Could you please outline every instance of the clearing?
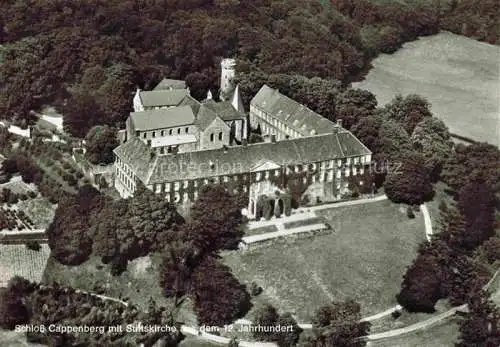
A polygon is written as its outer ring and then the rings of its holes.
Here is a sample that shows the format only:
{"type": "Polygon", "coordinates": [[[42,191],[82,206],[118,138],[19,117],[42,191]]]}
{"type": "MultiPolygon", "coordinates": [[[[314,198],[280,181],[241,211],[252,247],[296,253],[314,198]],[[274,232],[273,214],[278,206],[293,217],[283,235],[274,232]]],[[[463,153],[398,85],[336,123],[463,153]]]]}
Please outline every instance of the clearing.
{"type": "Polygon", "coordinates": [[[432,112],[447,124],[451,132],[481,141],[486,141],[498,146],[500,145],[500,104],[499,100],[500,90],[500,47],[446,32],[441,33],[404,44],[402,48],[390,55],[382,54],[372,62],[373,67],[363,82],[353,83],[353,87],[368,90],[375,94],[380,105],[390,102],[397,93],[405,95],[414,93],[424,96],[432,105],[432,112]]]}

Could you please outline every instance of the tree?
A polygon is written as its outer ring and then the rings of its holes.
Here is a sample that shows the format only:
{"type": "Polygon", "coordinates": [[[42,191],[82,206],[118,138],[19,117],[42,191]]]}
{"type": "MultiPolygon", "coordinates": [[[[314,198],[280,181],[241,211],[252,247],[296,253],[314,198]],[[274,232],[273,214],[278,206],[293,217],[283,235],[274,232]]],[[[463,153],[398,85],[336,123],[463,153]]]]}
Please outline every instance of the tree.
{"type": "Polygon", "coordinates": [[[24,301],[24,297],[31,289],[29,282],[17,276],[9,280],[8,287],[0,289],[0,327],[6,329],[13,330],[18,325],[28,323],[31,315],[29,310],[24,301]]]}
{"type": "Polygon", "coordinates": [[[162,261],[160,273],[160,284],[166,297],[173,297],[177,300],[189,293],[191,286],[191,278],[199,261],[199,253],[191,242],[174,241],[167,246],[163,252],[162,257],[162,261]]]}
{"type": "MultiPolygon", "coordinates": [[[[277,311],[272,305],[266,304],[258,309],[255,314],[254,325],[257,326],[267,327],[276,325],[280,317],[277,311]]],[[[253,334],[253,337],[258,341],[275,341],[275,337],[272,333],[264,332],[256,330],[253,334]]]]}
{"type": "Polygon", "coordinates": [[[346,129],[351,129],[363,118],[371,117],[377,105],[377,101],[374,95],[369,91],[358,89],[347,89],[347,91],[341,93],[337,99],[335,110],[336,118],[342,120],[342,124],[346,129]]]}
{"type": "Polygon", "coordinates": [[[87,260],[92,251],[92,240],[89,233],[91,215],[99,212],[105,200],[92,186],[82,186],[76,196],[70,196],[62,198],[56,210],[54,218],[46,231],[52,256],[59,262],[66,265],[79,265],[87,260]]]}
{"type": "Polygon", "coordinates": [[[419,254],[412,264],[407,270],[403,278],[400,293],[396,295],[398,303],[410,312],[425,312],[430,313],[434,312],[434,307],[437,301],[442,297],[441,288],[441,283],[444,279],[444,275],[439,260],[432,256],[419,254]]]}
{"type": "Polygon", "coordinates": [[[434,117],[426,117],[421,122],[416,125],[411,137],[411,141],[414,149],[422,154],[426,161],[426,167],[430,173],[431,177],[435,182],[438,179],[444,162],[452,155],[453,149],[453,143],[451,139],[451,136],[444,122],[434,117]]]}
{"type": "Polygon", "coordinates": [[[441,175],[443,181],[449,185],[456,193],[470,181],[482,180],[490,186],[492,190],[496,192],[500,190],[500,172],[497,167],[500,165],[500,151],[496,146],[485,143],[476,143],[469,145],[457,144],[452,156],[444,163],[441,175]]]}
{"type": "Polygon", "coordinates": [[[493,346],[497,346],[500,345],[500,312],[496,305],[488,299],[488,294],[484,290],[471,297],[468,303],[469,310],[464,319],[460,324],[460,333],[459,340],[456,344],[457,347],[493,346]]]}
{"type": "Polygon", "coordinates": [[[109,201],[95,215],[92,220],[90,234],[94,240],[94,251],[106,263],[118,260],[125,261],[131,260],[148,254],[152,251],[162,250],[167,244],[175,239],[175,229],[185,221],[178,213],[174,205],[149,190],[145,186],[139,185],[133,197],[126,200],[109,201]]]}
{"type": "Polygon", "coordinates": [[[458,209],[463,216],[465,221],[465,231],[460,236],[460,243],[462,247],[467,250],[472,251],[483,242],[495,234],[495,222],[496,198],[490,187],[483,181],[479,180],[477,181],[471,181],[460,189],[458,196],[458,201],[457,205],[458,209]]]}
{"type": "Polygon", "coordinates": [[[88,133],[91,128],[99,123],[105,117],[100,106],[93,97],[86,92],[83,93],[74,93],[64,106],[60,109],[63,115],[63,126],[65,131],[74,136],[82,138],[88,133]]]}
{"type": "Polygon", "coordinates": [[[380,162],[385,161],[391,162],[396,160],[402,155],[400,154],[411,150],[411,145],[409,136],[403,125],[394,120],[385,118],[383,115],[379,115],[382,119],[379,130],[378,136],[376,158],[374,158],[380,162]]]}
{"type": "Polygon", "coordinates": [[[280,331],[275,334],[275,340],[279,347],[292,347],[296,346],[302,332],[303,331],[290,313],[285,313],[280,316],[276,323],[276,325],[283,327],[291,327],[290,331],[286,331],[284,332],[280,331]]]}
{"type": "Polygon", "coordinates": [[[475,250],[474,254],[474,258],[479,260],[483,264],[495,264],[495,262],[500,261],[500,237],[496,235],[491,237],[485,241],[475,250]]]}
{"type": "Polygon", "coordinates": [[[432,199],[434,195],[434,191],[427,170],[424,165],[425,160],[420,154],[413,152],[409,152],[404,155],[404,158],[402,154],[400,165],[394,165],[392,169],[388,174],[384,185],[385,191],[389,199],[396,203],[405,203],[411,205],[419,205],[432,199]]]}
{"type": "Polygon", "coordinates": [[[359,337],[366,336],[369,332],[370,322],[360,322],[361,318],[360,305],[352,300],[342,302],[334,302],[318,309],[313,320],[313,332],[314,336],[310,339],[305,341],[301,346],[320,347],[324,346],[339,347],[358,347],[365,346],[367,342],[359,337]]]}
{"type": "Polygon", "coordinates": [[[216,259],[210,256],[206,256],[197,267],[193,275],[191,296],[193,297],[195,304],[195,309],[200,324],[215,326],[221,326],[232,323],[235,319],[243,317],[249,310],[252,306],[250,296],[246,290],[245,286],[239,283],[237,279],[232,275],[230,268],[222,264],[216,259]]]}
{"type": "Polygon", "coordinates": [[[87,134],[85,138],[86,144],[85,143],[86,149],[85,157],[93,164],[109,164],[114,162],[114,157],[113,150],[119,145],[116,130],[107,126],[93,126],[87,134]]]}
{"type": "Polygon", "coordinates": [[[412,94],[403,98],[401,95],[397,95],[390,103],[385,106],[385,110],[390,118],[395,120],[404,126],[407,133],[411,135],[416,125],[427,117],[432,117],[432,115],[429,102],[424,98],[417,95],[412,94]]]}
{"type": "Polygon", "coordinates": [[[215,185],[213,186],[206,186],[201,189],[198,198],[193,205],[191,209],[191,227],[188,231],[192,232],[190,237],[198,248],[203,252],[216,252],[223,249],[237,249],[243,235],[242,225],[243,219],[240,208],[237,202],[237,196],[230,193],[221,185],[215,185]]]}

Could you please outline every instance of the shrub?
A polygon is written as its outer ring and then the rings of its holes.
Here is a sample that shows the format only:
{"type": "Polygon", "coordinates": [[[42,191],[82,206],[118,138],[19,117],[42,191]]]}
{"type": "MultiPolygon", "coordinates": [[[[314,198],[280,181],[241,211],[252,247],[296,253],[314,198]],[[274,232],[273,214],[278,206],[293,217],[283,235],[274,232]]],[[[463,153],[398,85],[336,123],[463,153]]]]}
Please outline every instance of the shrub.
{"type": "Polygon", "coordinates": [[[253,282],[251,282],[250,287],[250,294],[255,297],[256,296],[260,295],[263,291],[263,288],[258,285],[257,283],[253,282]]]}
{"type": "Polygon", "coordinates": [[[415,218],[415,215],[412,208],[410,207],[412,206],[408,206],[407,209],[407,214],[408,218],[413,219],[415,218]]]}
{"type": "Polygon", "coordinates": [[[25,244],[28,249],[36,251],[40,251],[41,247],[41,245],[36,241],[30,241],[25,244]]]}

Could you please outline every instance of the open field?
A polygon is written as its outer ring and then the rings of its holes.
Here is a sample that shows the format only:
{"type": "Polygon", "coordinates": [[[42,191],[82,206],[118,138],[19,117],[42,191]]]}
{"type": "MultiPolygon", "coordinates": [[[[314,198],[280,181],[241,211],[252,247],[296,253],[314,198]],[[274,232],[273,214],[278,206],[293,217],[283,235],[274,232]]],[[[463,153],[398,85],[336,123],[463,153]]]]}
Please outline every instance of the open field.
{"type": "Polygon", "coordinates": [[[416,41],[407,43],[399,50],[392,55],[382,54],[372,62],[373,66],[364,81],[352,85],[356,88],[367,89],[376,95],[380,105],[386,104],[398,93],[405,95],[414,93],[424,96],[431,102],[433,113],[447,124],[452,132],[481,141],[486,141],[500,146],[500,47],[446,32],[423,38],[416,41]]]}
{"type": "Polygon", "coordinates": [[[402,275],[415,256],[418,245],[425,237],[423,218],[420,213],[413,220],[407,219],[405,209],[386,201],[369,204],[337,208],[316,212],[328,220],[333,229],[330,233],[307,238],[290,238],[269,243],[263,246],[253,247],[244,252],[227,252],[222,259],[232,268],[235,275],[243,282],[248,284],[254,281],[264,288],[264,292],[253,301],[257,307],[264,302],[270,303],[282,311],[288,311],[296,315],[301,322],[309,322],[318,307],[332,300],[342,300],[350,297],[362,303],[363,316],[377,313],[396,305],[395,295],[399,289],[402,275]]]}
{"type": "Polygon", "coordinates": [[[25,278],[29,280],[38,282],[41,280],[50,251],[48,245],[42,243],[40,251],[29,250],[25,245],[0,245],[0,286],[6,286],[9,279],[17,275],[25,278]]]}

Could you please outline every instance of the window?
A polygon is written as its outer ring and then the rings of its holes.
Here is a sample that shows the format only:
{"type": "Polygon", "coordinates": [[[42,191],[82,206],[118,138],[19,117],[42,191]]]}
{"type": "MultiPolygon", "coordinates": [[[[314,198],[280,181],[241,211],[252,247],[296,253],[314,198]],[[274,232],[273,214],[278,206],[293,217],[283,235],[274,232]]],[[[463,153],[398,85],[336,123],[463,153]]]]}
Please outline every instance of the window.
{"type": "Polygon", "coordinates": [[[275,177],[278,177],[279,175],[279,170],[275,170],[275,177]]]}
{"type": "Polygon", "coordinates": [[[155,193],[160,193],[161,191],[161,184],[156,184],[154,188],[155,188],[155,193]]]}
{"type": "Polygon", "coordinates": [[[213,142],[214,142],[214,134],[212,134],[214,133],[210,134],[210,141],[213,142]]]}
{"type": "Polygon", "coordinates": [[[356,167],[353,167],[352,172],[353,176],[356,176],[357,172],[357,171],[356,167]]]}
{"type": "Polygon", "coordinates": [[[348,177],[350,176],[350,172],[349,168],[346,168],[345,172],[345,176],[348,177]]]}
{"type": "Polygon", "coordinates": [[[145,131],[143,134],[143,138],[146,139],[147,135],[147,134],[145,131]]]}
{"type": "Polygon", "coordinates": [[[186,127],[185,130],[186,135],[189,131],[189,127],[186,127]]]}
{"type": "Polygon", "coordinates": [[[221,140],[222,142],[223,137],[223,133],[221,132],[220,131],[218,137],[220,142],[221,140]]]}
{"type": "Polygon", "coordinates": [[[337,180],[338,179],[342,178],[341,177],[341,172],[339,169],[336,173],[337,180]]]}
{"type": "Polygon", "coordinates": [[[186,180],[185,182],[184,180],[184,188],[188,188],[189,183],[190,182],[186,180]]]}
{"type": "Polygon", "coordinates": [[[338,160],[338,167],[340,168],[342,165],[342,160],[338,160]]]}
{"type": "Polygon", "coordinates": [[[355,157],[354,159],[354,163],[355,165],[359,163],[359,157],[355,157]]]}
{"type": "Polygon", "coordinates": [[[256,175],[256,179],[257,181],[261,179],[261,172],[257,172],[256,175]]]}
{"type": "Polygon", "coordinates": [[[333,170],[332,170],[328,172],[328,178],[327,178],[329,182],[332,182],[333,180],[333,170]]]}
{"type": "Polygon", "coordinates": [[[265,178],[266,180],[269,179],[269,171],[266,171],[265,174],[265,178]]]}
{"type": "Polygon", "coordinates": [[[161,155],[165,154],[165,147],[160,147],[160,154],[163,154],[161,155]]]}
{"type": "Polygon", "coordinates": [[[147,140],[148,147],[149,146],[151,146],[151,140],[147,140]]]}
{"type": "Polygon", "coordinates": [[[225,183],[229,182],[229,177],[228,176],[224,176],[223,179],[223,180],[225,183]]]}
{"type": "Polygon", "coordinates": [[[181,133],[181,129],[179,127],[177,130],[178,135],[179,134],[181,133]]]}
{"type": "Polygon", "coordinates": [[[171,128],[169,131],[169,135],[172,135],[173,134],[173,130],[171,128]]]}
{"type": "Polygon", "coordinates": [[[152,137],[155,138],[156,137],[156,133],[154,130],[152,133],[152,137]]]}
{"type": "Polygon", "coordinates": [[[136,131],[136,136],[139,137],[140,135],[140,131],[136,131]]]}
{"type": "Polygon", "coordinates": [[[165,134],[164,130],[160,130],[162,131],[160,132],[161,136],[164,136],[164,132],[165,134]]]}
{"type": "Polygon", "coordinates": [[[180,186],[179,182],[175,182],[174,185],[174,190],[177,191],[179,190],[179,186],[180,186]]]}

